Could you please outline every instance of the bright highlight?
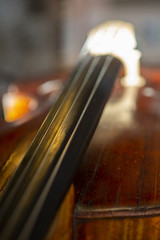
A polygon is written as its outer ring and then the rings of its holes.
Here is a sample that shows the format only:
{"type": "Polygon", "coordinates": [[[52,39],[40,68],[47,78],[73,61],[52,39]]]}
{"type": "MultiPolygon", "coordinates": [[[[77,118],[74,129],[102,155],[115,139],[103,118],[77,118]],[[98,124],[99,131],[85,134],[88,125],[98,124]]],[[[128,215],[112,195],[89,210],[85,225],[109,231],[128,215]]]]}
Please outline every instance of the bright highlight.
{"type": "Polygon", "coordinates": [[[122,83],[126,86],[140,86],[144,85],[144,80],[140,75],[140,61],[141,53],[139,50],[135,49],[137,44],[136,43],[135,34],[134,29],[132,24],[120,21],[110,21],[106,23],[101,25],[100,25],[94,29],[90,32],[85,46],[88,52],[93,55],[103,55],[110,54],[120,59],[124,66],[125,74],[125,76],[122,83]]]}
{"type": "Polygon", "coordinates": [[[2,103],[4,115],[4,118],[6,122],[14,122],[24,117],[29,113],[37,108],[37,101],[31,97],[20,93],[6,93],[8,94],[4,94],[2,98],[2,103]]]}

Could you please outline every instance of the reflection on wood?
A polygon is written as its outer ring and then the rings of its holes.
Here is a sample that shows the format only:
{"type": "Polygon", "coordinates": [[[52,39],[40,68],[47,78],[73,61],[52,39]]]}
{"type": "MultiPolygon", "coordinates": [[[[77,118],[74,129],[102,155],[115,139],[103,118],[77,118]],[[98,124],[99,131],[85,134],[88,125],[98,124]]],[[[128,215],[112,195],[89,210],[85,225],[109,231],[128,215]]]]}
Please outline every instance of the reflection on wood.
{"type": "MultiPolygon", "coordinates": [[[[159,239],[160,231],[159,225],[160,221],[160,166],[159,162],[160,158],[160,116],[157,103],[157,97],[159,100],[159,83],[155,82],[151,84],[151,78],[144,88],[139,88],[135,106],[132,109],[132,105],[122,108],[120,112],[112,111],[113,109],[107,106],[104,112],[98,127],[83,161],[75,182],[76,202],[76,206],[74,214],[75,239],[79,240],[94,239],[107,239],[112,240],[129,239],[159,239]],[[145,95],[145,90],[149,88],[152,89],[154,94],[150,96],[145,95]],[[131,118],[124,118],[126,113],[131,118]]],[[[120,85],[112,99],[110,106],[114,107],[120,100],[124,93],[124,89],[120,85]]]]}
{"type": "Polygon", "coordinates": [[[149,240],[151,239],[158,240],[160,235],[160,227],[159,229],[160,222],[160,218],[158,217],[151,217],[147,218],[134,218],[112,219],[105,219],[93,220],[86,222],[88,223],[82,222],[78,222],[77,225],[76,234],[76,238],[74,239],[80,240],[78,239],[89,240],[126,240],[124,239],[131,240],[149,240]]]}

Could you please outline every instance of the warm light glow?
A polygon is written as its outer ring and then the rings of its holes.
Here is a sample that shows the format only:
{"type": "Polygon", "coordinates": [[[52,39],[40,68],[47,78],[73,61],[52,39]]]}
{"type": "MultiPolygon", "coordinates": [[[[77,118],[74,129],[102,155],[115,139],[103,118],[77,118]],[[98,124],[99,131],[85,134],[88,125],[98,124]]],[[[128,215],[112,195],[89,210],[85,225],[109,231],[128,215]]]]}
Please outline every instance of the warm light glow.
{"type": "Polygon", "coordinates": [[[8,94],[4,94],[2,98],[2,104],[3,108],[4,116],[5,121],[9,122],[13,122],[23,118],[24,117],[31,111],[35,110],[37,107],[37,101],[31,97],[29,96],[18,93],[6,93],[8,94]]]}
{"type": "Polygon", "coordinates": [[[136,44],[134,29],[132,25],[132,24],[124,22],[118,21],[110,21],[97,27],[91,31],[89,35],[85,46],[88,52],[93,55],[103,55],[110,54],[116,57],[121,60],[124,66],[125,74],[125,76],[123,80],[123,84],[126,86],[141,86],[144,84],[144,80],[140,75],[140,62],[141,52],[136,49],[135,50],[136,44]]]}
{"type": "Polygon", "coordinates": [[[89,34],[89,36],[87,40],[87,48],[91,53],[96,54],[103,54],[117,52],[121,52],[132,49],[136,47],[136,41],[134,35],[134,30],[132,25],[128,23],[119,21],[113,21],[100,25],[92,30],[89,34]]]}

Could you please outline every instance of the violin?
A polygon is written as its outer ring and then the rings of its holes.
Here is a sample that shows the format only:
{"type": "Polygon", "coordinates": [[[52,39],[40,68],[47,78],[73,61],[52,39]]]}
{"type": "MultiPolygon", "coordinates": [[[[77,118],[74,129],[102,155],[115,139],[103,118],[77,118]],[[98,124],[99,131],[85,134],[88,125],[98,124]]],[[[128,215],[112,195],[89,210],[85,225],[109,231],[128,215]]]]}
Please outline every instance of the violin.
{"type": "MultiPolygon", "coordinates": [[[[157,110],[158,100],[158,81],[155,81],[155,76],[152,69],[144,69],[143,75],[146,79],[144,84],[133,86],[125,86],[118,80],[108,105],[106,105],[121,65],[120,61],[115,57],[115,52],[113,56],[105,50],[105,54],[96,54],[88,51],[84,48],[78,63],[67,81],[63,91],[50,111],[13,176],[2,192],[0,213],[1,223],[1,239],[106,239],[151,239],[154,233],[154,239],[158,239],[159,233],[158,225],[159,217],[159,210],[158,201],[159,197],[158,180],[159,174],[158,170],[159,122],[159,114],[157,110]],[[58,210],[63,200],[64,201],[57,216],[58,210]],[[69,190],[67,197],[63,199],[69,190]]],[[[117,28],[113,28],[112,37],[118,33],[117,28]]],[[[28,129],[26,122],[21,129],[28,129]]]]}

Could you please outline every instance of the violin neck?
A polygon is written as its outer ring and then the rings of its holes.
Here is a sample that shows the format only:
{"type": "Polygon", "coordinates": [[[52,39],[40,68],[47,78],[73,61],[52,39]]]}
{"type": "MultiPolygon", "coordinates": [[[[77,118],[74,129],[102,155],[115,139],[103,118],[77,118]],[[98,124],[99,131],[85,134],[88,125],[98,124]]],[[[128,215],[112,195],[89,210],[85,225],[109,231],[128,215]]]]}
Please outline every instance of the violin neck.
{"type": "Polygon", "coordinates": [[[67,82],[63,91],[42,125],[29,149],[12,179],[9,184],[1,200],[0,215],[1,239],[42,239],[46,234],[49,227],[55,216],[60,205],[72,182],[81,158],[85,151],[92,137],[106,103],[109,97],[114,84],[115,79],[121,65],[119,61],[111,56],[98,56],[94,57],[86,54],[78,63],[67,82]]]}

